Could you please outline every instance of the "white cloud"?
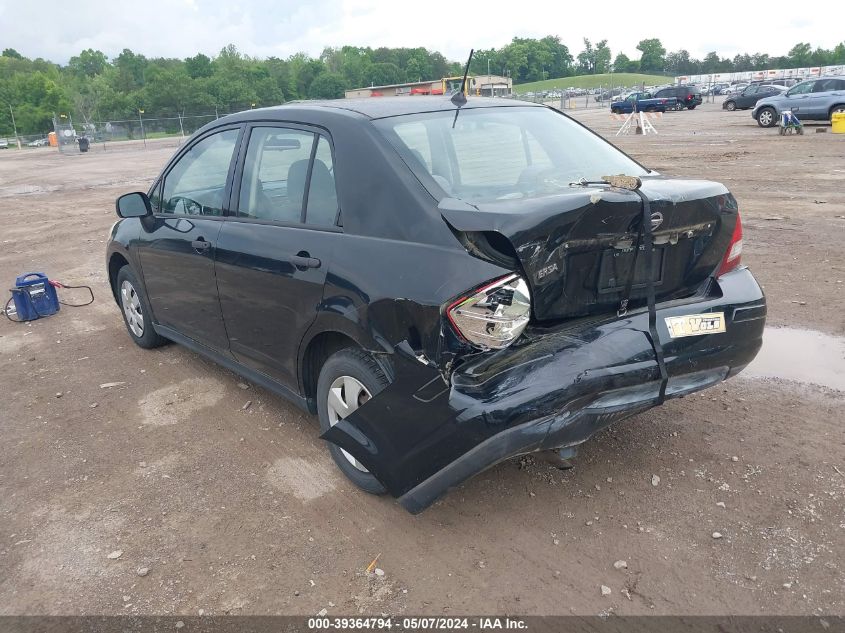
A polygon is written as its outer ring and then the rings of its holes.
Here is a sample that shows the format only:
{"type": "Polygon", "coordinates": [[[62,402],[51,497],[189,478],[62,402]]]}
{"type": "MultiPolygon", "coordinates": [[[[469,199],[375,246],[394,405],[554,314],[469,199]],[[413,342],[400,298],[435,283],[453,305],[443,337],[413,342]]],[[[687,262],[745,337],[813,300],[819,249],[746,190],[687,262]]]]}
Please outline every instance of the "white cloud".
{"type": "Polygon", "coordinates": [[[650,3],[634,4],[620,0],[605,0],[600,6],[592,3],[553,3],[546,0],[490,0],[484,3],[437,0],[410,3],[385,0],[255,0],[148,0],[143,3],[130,0],[28,0],[0,0],[0,20],[3,36],[0,48],[12,47],[29,57],[42,57],[63,63],[84,48],[100,49],[113,58],[125,47],[148,56],[185,57],[200,51],[212,56],[230,42],[243,52],[255,56],[286,56],[301,51],[317,56],[325,46],[421,46],[442,52],[449,59],[463,61],[470,48],[502,47],[514,36],[531,37],[558,34],[574,55],[582,49],[582,38],[607,39],[614,55],[620,51],[637,58],[636,43],[646,37],[658,37],[669,51],[683,48],[699,59],[713,49],[723,56],[759,52],[784,55],[799,40],[830,49],[842,40],[841,25],[823,11],[791,20],[776,20],[777,4],[768,6],[769,16],[761,23],[758,3],[712,0],[705,5],[687,5],[650,3]]]}

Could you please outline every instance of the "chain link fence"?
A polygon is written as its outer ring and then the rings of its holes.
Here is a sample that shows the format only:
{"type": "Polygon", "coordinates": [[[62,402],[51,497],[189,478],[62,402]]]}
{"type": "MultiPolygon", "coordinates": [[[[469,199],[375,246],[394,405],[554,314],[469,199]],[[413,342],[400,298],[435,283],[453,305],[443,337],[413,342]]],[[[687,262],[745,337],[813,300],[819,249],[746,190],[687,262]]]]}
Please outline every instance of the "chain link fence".
{"type": "MultiPolygon", "coordinates": [[[[81,123],[65,116],[58,116],[53,118],[53,132],[46,135],[36,135],[20,136],[21,149],[32,149],[46,147],[55,149],[64,154],[76,154],[86,151],[107,151],[154,142],[160,147],[159,140],[170,140],[172,146],[178,146],[197,130],[206,124],[229,113],[219,112],[208,114],[190,114],[162,117],[150,116],[139,110],[137,118],[96,121],[81,123]]],[[[18,146],[9,138],[9,148],[18,146]]]]}

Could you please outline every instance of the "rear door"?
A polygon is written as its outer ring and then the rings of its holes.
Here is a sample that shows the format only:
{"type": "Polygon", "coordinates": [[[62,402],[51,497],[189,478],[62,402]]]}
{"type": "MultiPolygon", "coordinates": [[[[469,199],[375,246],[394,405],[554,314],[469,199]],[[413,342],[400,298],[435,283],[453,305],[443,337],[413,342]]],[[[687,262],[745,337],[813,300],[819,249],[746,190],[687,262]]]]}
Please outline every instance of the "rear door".
{"type": "Polygon", "coordinates": [[[332,253],[342,235],[338,224],[339,208],[334,179],[334,165],[331,141],[324,132],[306,126],[277,124],[255,124],[248,129],[248,144],[236,173],[231,213],[224,223],[218,241],[216,265],[220,302],[232,352],[239,361],[277,380],[295,392],[299,392],[296,365],[298,348],[305,332],[317,314],[332,253]]]}
{"type": "Polygon", "coordinates": [[[154,216],[151,221],[144,223],[138,250],[145,285],[155,319],[160,324],[216,350],[227,350],[228,344],[217,295],[214,266],[216,244],[227,204],[241,128],[234,126],[213,131],[199,138],[183,151],[168,169],[151,194],[154,216]]]}
{"type": "Polygon", "coordinates": [[[818,119],[816,120],[828,119],[829,115],[829,109],[831,105],[831,97],[833,93],[838,91],[845,86],[845,80],[835,79],[818,79],[813,86],[813,90],[809,95],[807,101],[807,118],[818,119]]]}

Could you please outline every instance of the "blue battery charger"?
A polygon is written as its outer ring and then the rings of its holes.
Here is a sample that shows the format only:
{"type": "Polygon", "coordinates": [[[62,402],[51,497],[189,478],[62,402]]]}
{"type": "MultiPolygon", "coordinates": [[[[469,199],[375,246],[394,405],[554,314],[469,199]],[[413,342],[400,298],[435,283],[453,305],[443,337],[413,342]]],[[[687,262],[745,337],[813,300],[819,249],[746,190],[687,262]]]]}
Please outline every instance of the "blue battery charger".
{"type": "Polygon", "coordinates": [[[15,286],[11,291],[16,313],[16,320],[25,321],[31,321],[54,314],[59,311],[60,306],[56,290],[44,273],[36,272],[30,272],[16,277],[15,286]]]}

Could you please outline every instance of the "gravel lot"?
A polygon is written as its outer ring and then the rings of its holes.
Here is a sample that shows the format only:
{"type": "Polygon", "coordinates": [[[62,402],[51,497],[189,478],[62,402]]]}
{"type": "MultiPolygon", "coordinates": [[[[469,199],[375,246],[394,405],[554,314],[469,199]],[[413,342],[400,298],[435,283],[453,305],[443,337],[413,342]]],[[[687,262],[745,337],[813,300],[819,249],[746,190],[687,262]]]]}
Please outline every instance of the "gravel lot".
{"type": "Polygon", "coordinates": [[[94,147],[87,155],[62,156],[49,148],[0,152],[0,278],[8,286],[21,271],[40,270],[68,284],[92,284],[97,302],[28,325],[0,321],[0,432],[5,443],[0,463],[0,614],[233,614],[478,613],[565,614],[842,614],[845,594],[845,343],[845,137],[809,124],[805,136],[780,138],[775,129],[759,129],[747,112],[723,112],[717,102],[657,119],[658,136],[613,137],[620,124],[602,110],[573,114],[653,169],[672,175],[725,181],[739,199],[745,232],[744,259],[768,292],[770,327],[780,328],[764,346],[765,359],[747,375],[620,423],[584,446],[571,471],[560,471],[537,455],[509,461],[469,481],[420,516],[410,516],[392,500],[359,493],[338,474],[318,437],[316,419],[175,344],[150,352],[132,345],[106,285],[104,249],[116,195],[147,187],[176,147],[173,140],[94,147]],[[365,571],[376,556],[383,576],[365,571]]]}

